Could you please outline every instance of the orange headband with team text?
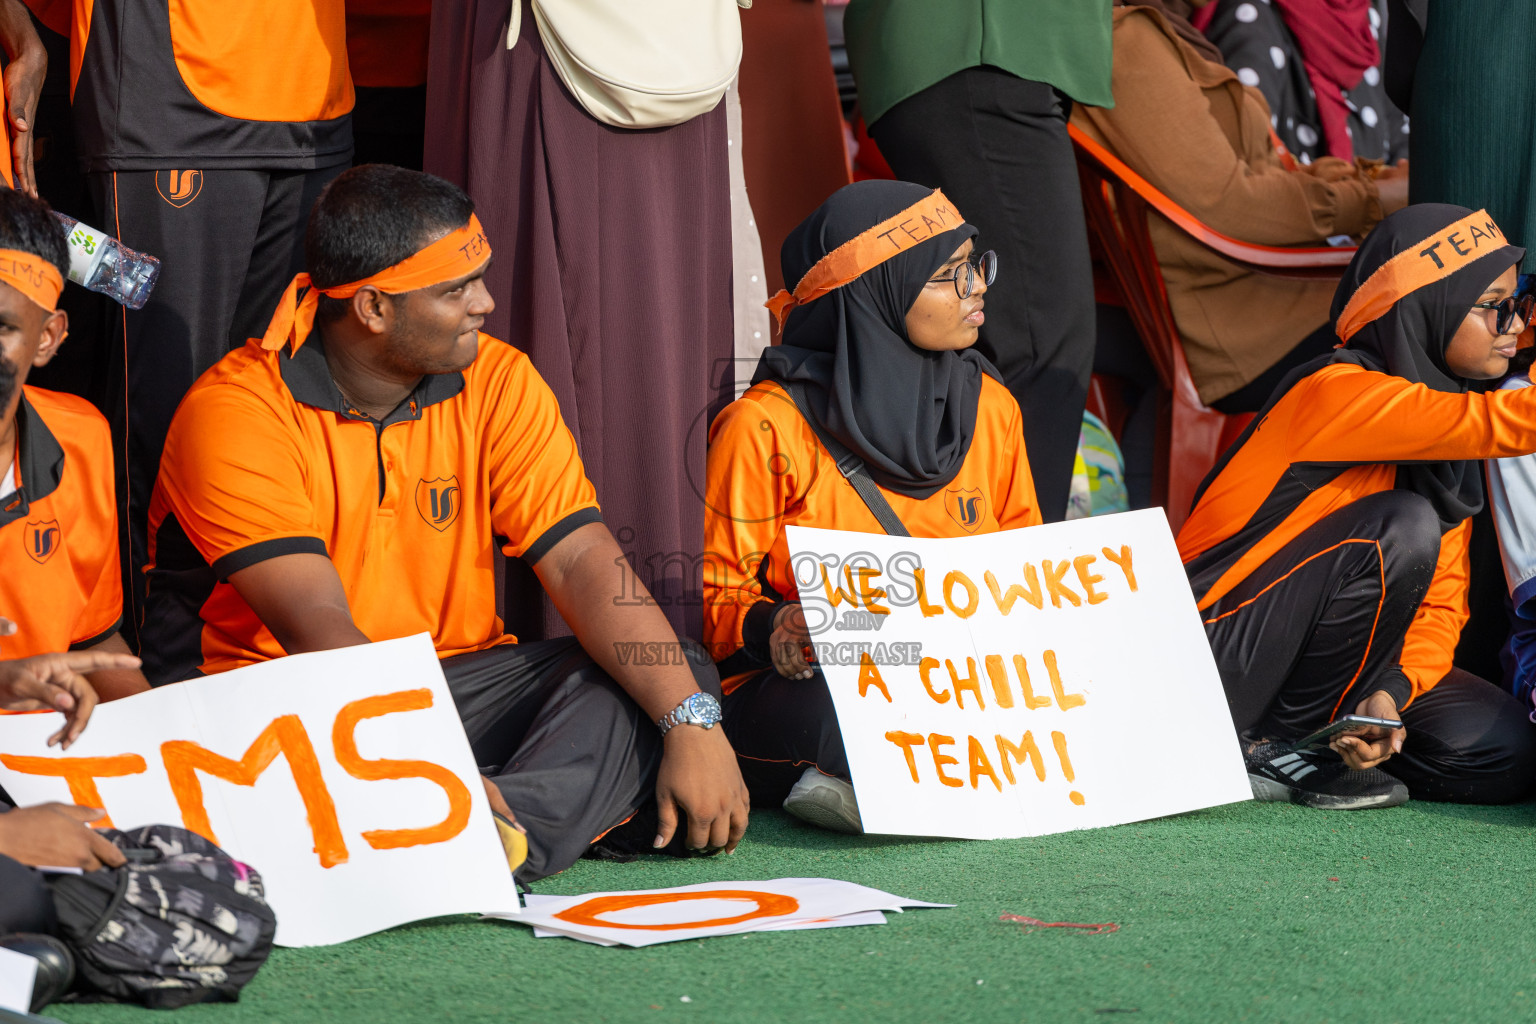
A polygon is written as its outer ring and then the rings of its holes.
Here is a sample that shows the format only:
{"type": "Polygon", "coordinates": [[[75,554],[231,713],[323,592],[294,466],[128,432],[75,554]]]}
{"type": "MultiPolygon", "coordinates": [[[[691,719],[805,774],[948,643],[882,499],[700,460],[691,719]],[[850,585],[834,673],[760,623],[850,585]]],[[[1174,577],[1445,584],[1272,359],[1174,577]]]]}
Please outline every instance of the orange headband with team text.
{"type": "Polygon", "coordinates": [[[388,294],[407,292],[453,280],[467,275],[480,268],[490,259],[491,249],[478,218],[472,213],[467,224],[449,233],[403,261],[361,280],[325,289],[315,288],[308,273],[299,273],[286,289],[262,339],[262,348],[273,351],[288,343],[295,351],[310,334],[321,295],[341,299],[353,297],[362,287],[371,286],[388,294]]]}
{"type": "Polygon", "coordinates": [[[0,280],[10,285],[48,312],[56,311],[58,299],[63,289],[64,279],[58,269],[50,262],[35,254],[12,249],[0,249],[0,280]]]}
{"type": "Polygon", "coordinates": [[[1391,258],[1370,275],[1351,296],[1336,324],[1336,334],[1345,344],[1361,329],[1383,315],[1397,302],[1412,292],[1450,276],[1496,249],[1510,243],[1485,210],[1479,210],[1442,229],[1391,258]]]}
{"type": "Polygon", "coordinates": [[[936,189],[922,200],[858,235],[827,254],[809,269],[791,292],[782,289],[765,303],[777,320],[781,332],[789,312],[852,281],[880,264],[921,243],[961,225],[964,219],[943,193],[936,189]]]}

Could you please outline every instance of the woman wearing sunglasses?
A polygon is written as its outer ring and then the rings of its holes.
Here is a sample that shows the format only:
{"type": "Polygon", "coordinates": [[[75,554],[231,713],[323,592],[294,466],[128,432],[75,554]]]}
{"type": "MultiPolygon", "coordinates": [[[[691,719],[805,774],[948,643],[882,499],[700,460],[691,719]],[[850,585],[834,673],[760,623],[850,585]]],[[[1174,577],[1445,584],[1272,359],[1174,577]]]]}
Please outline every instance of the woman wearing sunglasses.
{"type": "Polygon", "coordinates": [[[711,430],[707,472],[704,596],[705,638],[725,677],[724,727],[736,750],[755,805],[777,805],[814,824],[846,832],[862,831],[833,704],[811,650],[813,639],[802,610],[783,529],[790,525],[928,537],[957,536],[1030,526],[1042,522],[1023,441],[1020,408],[988,361],[973,350],[996,269],[995,254],[975,252],[975,231],[940,192],[900,181],[865,181],[842,188],[787,237],[782,249],[783,278],[795,288],[769,301],[782,327],[781,343],[763,352],[751,389],[719,415],[711,430]]]}
{"type": "Polygon", "coordinates": [[[1224,684],[1256,798],[1338,809],[1390,806],[1410,798],[1492,804],[1520,799],[1536,779],[1536,732],[1511,694],[1451,664],[1466,617],[1470,519],[1483,505],[1482,459],[1536,453],[1536,390],[1468,391],[1468,381],[1502,377],[1532,310],[1530,300],[1516,296],[1516,267],[1525,251],[1510,244],[1486,212],[1426,203],[1390,215],[1366,238],[1338,287],[1331,310],[1340,347],[1291,372],[1204,482],[1178,543],[1224,684]],[[1403,723],[1335,737],[1326,749],[1292,750],[1293,742],[1348,713],[1403,723]]]}

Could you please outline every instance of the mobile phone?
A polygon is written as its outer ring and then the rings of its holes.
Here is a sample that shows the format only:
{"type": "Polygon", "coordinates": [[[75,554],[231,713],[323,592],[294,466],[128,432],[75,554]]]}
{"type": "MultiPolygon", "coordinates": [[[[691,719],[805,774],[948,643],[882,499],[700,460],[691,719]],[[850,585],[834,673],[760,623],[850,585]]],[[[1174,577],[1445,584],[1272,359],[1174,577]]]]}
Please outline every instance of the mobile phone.
{"type": "Polygon", "coordinates": [[[1340,735],[1357,733],[1369,729],[1395,730],[1402,727],[1402,721],[1350,714],[1343,716],[1292,744],[1292,750],[1304,750],[1319,749],[1328,746],[1331,740],[1340,735]]]}

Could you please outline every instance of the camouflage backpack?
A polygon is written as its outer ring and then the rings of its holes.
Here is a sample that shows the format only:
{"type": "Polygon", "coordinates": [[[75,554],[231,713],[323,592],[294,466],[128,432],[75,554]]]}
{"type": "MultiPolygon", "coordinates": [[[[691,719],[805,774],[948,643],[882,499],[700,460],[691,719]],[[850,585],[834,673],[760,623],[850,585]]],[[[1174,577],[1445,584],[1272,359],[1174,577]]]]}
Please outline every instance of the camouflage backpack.
{"type": "Polygon", "coordinates": [[[233,1001],[270,954],[276,926],[274,914],[265,901],[260,875],[199,835],[177,827],[158,825],[125,832],[105,828],[101,833],[130,857],[125,866],[77,875],[56,875],[51,881],[61,936],[75,954],[77,973],[73,1000],[135,1002],[151,1008],[172,1008],[204,1001],[233,1001]]]}

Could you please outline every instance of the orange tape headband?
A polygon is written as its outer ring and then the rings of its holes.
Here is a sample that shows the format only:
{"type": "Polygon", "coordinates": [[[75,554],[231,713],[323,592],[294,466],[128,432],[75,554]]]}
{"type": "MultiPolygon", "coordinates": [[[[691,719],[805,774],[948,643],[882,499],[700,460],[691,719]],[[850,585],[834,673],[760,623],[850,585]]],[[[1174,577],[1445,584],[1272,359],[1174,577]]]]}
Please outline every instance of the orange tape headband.
{"type": "Polygon", "coordinates": [[[490,260],[491,249],[478,218],[472,213],[467,224],[449,233],[403,261],[364,279],[326,289],[315,288],[308,273],[299,273],[286,289],[262,339],[262,348],[271,351],[289,343],[295,351],[310,334],[320,295],[341,299],[353,297],[362,287],[371,286],[388,294],[407,292],[453,280],[470,274],[490,260]],[[298,297],[300,291],[306,291],[302,299],[298,297]]]}
{"type": "Polygon", "coordinates": [[[13,249],[0,249],[0,280],[10,285],[48,312],[56,311],[58,299],[63,289],[64,280],[58,269],[51,263],[37,255],[13,249]]]}
{"type": "Polygon", "coordinates": [[[858,235],[826,255],[807,271],[792,292],[781,290],[764,304],[776,318],[781,332],[789,312],[854,280],[869,270],[932,237],[960,226],[964,221],[952,203],[937,189],[924,199],[858,235]]]}
{"type": "Polygon", "coordinates": [[[1450,276],[1499,247],[1510,243],[1485,210],[1480,210],[1438,231],[1418,244],[1399,253],[1376,270],[1353,294],[1337,321],[1336,334],[1345,344],[1365,326],[1382,316],[1398,301],[1414,291],[1450,276]]]}

